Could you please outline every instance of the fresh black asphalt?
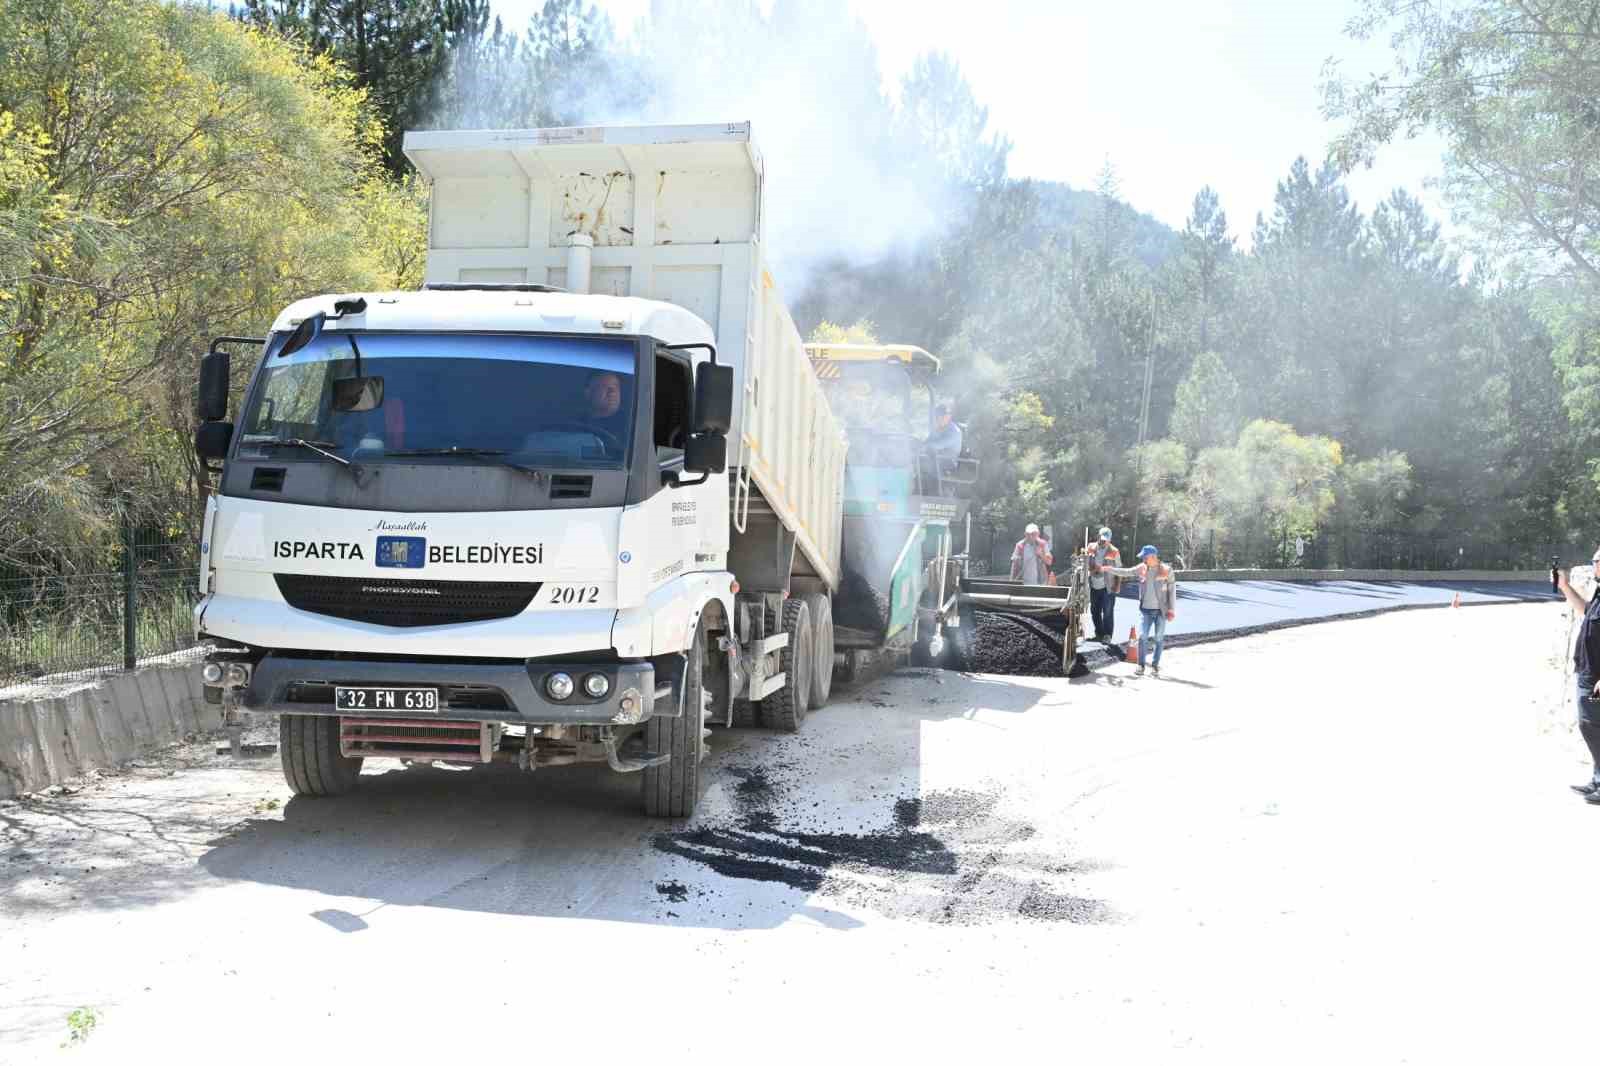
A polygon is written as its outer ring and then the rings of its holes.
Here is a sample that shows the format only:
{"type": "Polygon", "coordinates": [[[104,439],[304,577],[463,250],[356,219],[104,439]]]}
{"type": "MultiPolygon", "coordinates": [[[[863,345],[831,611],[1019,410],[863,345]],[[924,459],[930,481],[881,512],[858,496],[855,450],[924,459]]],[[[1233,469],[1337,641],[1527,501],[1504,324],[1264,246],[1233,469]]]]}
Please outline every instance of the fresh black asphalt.
{"type": "MultiPolygon", "coordinates": [[[[1167,626],[1168,637],[1178,643],[1260,631],[1343,617],[1358,616],[1394,610],[1449,606],[1458,593],[1462,607],[1499,603],[1552,601],[1558,598],[1547,583],[1426,581],[1420,582],[1319,581],[1297,582],[1269,580],[1184,582],[1179,574],[1177,618],[1167,626]]],[[[1135,588],[1125,588],[1117,603],[1115,638],[1120,641],[1126,639],[1128,627],[1139,624],[1135,588]]]]}

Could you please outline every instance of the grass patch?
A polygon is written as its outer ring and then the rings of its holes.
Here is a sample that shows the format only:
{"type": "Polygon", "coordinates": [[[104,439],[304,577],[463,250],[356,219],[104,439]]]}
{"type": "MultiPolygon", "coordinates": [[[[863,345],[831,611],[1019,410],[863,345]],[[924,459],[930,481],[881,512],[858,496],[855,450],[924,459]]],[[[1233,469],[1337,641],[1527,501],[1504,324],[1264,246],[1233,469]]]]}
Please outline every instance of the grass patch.
{"type": "Polygon", "coordinates": [[[97,1011],[91,1007],[79,1007],[69,1013],[66,1020],[69,1032],[68,1040],[62,1046],[80,1044],[86,1041],[99,1022],[97,1011]]]}

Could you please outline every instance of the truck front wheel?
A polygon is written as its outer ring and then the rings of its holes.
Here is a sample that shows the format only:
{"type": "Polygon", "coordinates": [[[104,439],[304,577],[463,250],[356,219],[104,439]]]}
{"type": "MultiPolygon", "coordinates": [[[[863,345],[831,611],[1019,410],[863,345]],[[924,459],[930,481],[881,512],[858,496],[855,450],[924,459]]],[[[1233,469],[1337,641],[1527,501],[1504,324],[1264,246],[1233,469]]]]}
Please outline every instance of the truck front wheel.
{"type": "Polygon", "coordinates": [[[687,654],[688,660],[682,696],[682,714],[677,718],[653,717],[645,724],[645,747],[654,753],[671,755],[666,763],[646,768],[641,772],[644,814],[651,817],[684,818],[692,816],[696,808],[700,791],[700,770],[704,740],[704,676],[707,641],[703,625],[697,628],[693,643],[687,654]]]}
{"type": "Polygon", "coordinates": [[[281,715],[280,720],[280,748],[284,777],[296,796],[320,797],[335,796],[349,792],[355,785],[363,763],[363,758],[342,756],[340,745],[339,718],[332,716],[300,715],[281,715]]]}

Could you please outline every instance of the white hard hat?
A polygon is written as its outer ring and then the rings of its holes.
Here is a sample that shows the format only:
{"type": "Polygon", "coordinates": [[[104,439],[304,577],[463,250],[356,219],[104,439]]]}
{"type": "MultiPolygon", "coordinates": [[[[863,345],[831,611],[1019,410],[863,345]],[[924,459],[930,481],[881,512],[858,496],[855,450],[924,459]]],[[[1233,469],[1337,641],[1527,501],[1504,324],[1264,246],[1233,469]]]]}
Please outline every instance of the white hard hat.
{"type": "Polygon", "coordinates": [[[1110,539],[1112,535],[1112,530],[1108,527],[1102,526],[1098,532],[1099,537],[1106,539],[1110,539]]]}
{"type": "Polygon", "coordinates": [[[1025,533],[1036,533],[1040,532],[1040,527],[1034,523],[1028,523],[1025,529],[1025,533]]]}

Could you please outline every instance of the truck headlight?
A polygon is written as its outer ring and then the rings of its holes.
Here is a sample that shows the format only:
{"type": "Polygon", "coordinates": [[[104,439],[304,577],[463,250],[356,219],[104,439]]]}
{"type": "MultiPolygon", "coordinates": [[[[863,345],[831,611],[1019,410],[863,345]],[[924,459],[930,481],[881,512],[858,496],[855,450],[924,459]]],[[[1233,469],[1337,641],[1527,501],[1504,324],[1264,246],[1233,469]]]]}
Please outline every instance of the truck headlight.
{"type": "Polygon", "coordinates": [[[223,667],[218,663],[212,662],[204,664],[202,671],[203,680],[210,685],[215,685],[220,684],[223,676],[223,667]]]}
{"type": "Polygon", "coordinates": [[[564,700],[571,696],[574,690],[574,681],[570,675],[564,672],[556,672],[548,676],[545,687],[548,695],[555,700],[564,700]]]}
{"type": "Polygon", "coordinates": [[[225,672],[225,683],[231,687],[242,687],[248,683],[250,671],[248,664],[235,662],[227,665],[225,672]]]}
{"type": "Polygon", "coordinates": [[[584,678],[584,690],[588,696],[594,699],[603,698],[610,690],[610,681],[605,675],[598,673],[591,673],[584,678]]]}

